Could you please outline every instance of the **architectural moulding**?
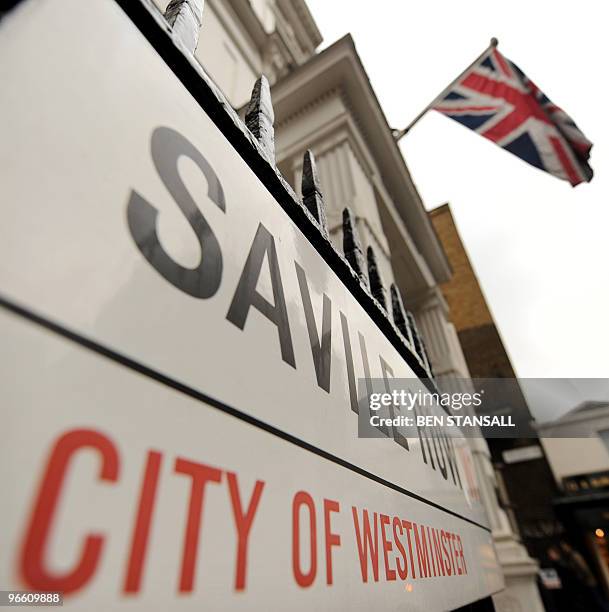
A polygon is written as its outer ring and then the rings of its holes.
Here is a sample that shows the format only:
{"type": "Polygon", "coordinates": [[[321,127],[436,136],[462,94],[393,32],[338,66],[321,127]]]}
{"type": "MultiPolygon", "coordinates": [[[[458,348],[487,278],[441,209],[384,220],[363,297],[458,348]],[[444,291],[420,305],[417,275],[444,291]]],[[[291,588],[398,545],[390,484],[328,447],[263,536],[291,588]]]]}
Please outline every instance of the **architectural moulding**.
{"type": "Polygon", "coordinates": [[[418,249],[428,263],[436,282],[444,282],[451,276],[448,263],[410,176],[402,155],[393,138],[388,124],[360,61],[350,36],[345,36],[276,83],[273,88],[276,115],[280,122],[293,115],[333,87],[340,86],[346,99],[345,112],[356,118],[356,127],[370,152],[370,157],[376,160],[379,176],[399,215],[410,230],[418,249]]]}
{"type": "MultiPolygon", "coordinates": [[[[365,138],[348,111],[345,103],[346,95],[342,87],[339,85],[321,93],[302,107],[296,108],[292,114],[279,120],[276,126],[278,137],[277,159],[279,165],[296,185],[301,168],[302,151],[311,147],[319,157],[346,142],[353,154],[354,162],[358,164],[371,186],[378,204],[386,210],[386,214],[394,228],[395,243],[399,245],[400,258],[410,258],[408,278],[409,282],[399,284],[418,294],[435,285],[433,274],[418,249],[403,219],[399,214],[383,183],[381,175],[367,146],[365,138]],[[314,117],[316,110],[320,110],[316,122],[314,117]],[[337,100],[340,104],[331,104],[337,100]],[[295,125],[300,120],[301,126],[295,125]]],[[[391,257],[391,248],[384,235],[388,231],[382,218],[382,227],[367,223],[386,257],[391,257]]],[[[328,200],[330,226],[331,230],[339,225],[341,207],[354,204],[350,199],[338,203],[328,200]]],[[[358,219],[364,217],[356,212],[358,219]]],[[[394,252],[392,260],[399,255],[394,252]]]]}

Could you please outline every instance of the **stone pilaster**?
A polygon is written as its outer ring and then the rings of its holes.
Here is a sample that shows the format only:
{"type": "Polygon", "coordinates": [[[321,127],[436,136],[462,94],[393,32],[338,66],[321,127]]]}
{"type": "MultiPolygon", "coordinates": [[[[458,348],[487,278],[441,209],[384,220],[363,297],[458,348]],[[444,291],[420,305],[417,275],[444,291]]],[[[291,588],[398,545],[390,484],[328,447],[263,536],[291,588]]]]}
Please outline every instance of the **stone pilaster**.
{"type": "MultiPolygon", "coordinates": [[[[528,554],[511,527],[509,520],[498,499],[496,477],[486,440],[481,436],[468,439],[472,452],[473,460],[480,488],[480,494],[487,513],[499,561],[503,570],[507,588],[493,598],[497,612],[543,612],[544,608],[538,590],[536,581],[538,565],[528,554]]],[[[437,286],[416,304],[415,314],[441,389],[448,392],[472,392],[473,388],[466,363],[454,327],[448,319],[448,307],[437,286]]],[[[474,414],[473,408],[465,408],[470,414],[474,414]]]]}

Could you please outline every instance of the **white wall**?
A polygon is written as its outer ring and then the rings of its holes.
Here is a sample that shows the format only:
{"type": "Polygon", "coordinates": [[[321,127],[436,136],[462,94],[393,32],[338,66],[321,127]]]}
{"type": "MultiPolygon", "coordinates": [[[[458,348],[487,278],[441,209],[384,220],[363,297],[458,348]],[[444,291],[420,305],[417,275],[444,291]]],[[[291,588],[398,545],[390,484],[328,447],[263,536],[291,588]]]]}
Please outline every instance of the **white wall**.
{"type": "Polygon", "coordinates": [[[261,66],[261,59],[258,51],[244,35],[237,31],[229,32],[221,20],[223,17],[226,24],[232,17],[227,9],[223,10],[221,2],[216,7],[208,1],[205,5],[203,20],[199,41],[195,56],[211,77],[223,92],[233,107],[239,108],[249,101],[252,88],[256,79],[262,71],[261,66]]]}
{"type": "MultiPolygon", "coordinates": [[[[262,71],[262,61],[259,52],[245,33],[225,0],[218,0],[214,2],[207,0],[204,5],[203,20],[195,56],[206,71],[223,92],[232,106],[238,108],[248,102],[254,82],[262,71]]],[[[269,0],[257,0],[254,7],[257,14],[263,17],[270,28],[273,24],[269,21],[272,16],[272,11],[269,0]]],[[[169,0],[153,0],[159,9],[164,12],[169,0]]]]}
{"type": "Polygon", "coordinates": [[[601,440],[598,436],[586,438],[540,438],[556,481],[560,485],[564,477],[580,474],[602,471],[609,469],[609,453],[601,440]]]}

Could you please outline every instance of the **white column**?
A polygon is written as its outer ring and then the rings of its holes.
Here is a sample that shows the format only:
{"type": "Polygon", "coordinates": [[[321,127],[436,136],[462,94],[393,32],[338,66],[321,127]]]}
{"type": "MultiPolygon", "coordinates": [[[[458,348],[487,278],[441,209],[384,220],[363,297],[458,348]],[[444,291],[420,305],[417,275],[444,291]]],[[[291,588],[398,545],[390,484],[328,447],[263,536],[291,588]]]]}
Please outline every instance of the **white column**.
{"type": "MultiPolygon", "coordinates": [[[[435,375],[441,379],[451,379],[457,382],[469,378],[469,374],[454,326],[448,319],[448,306],[439,288],[435,286],[428,294],[413,307],[416,320],[425,341],[427,350],[435,375]]],[[[467,391],[472,387],[468,386],[467,391]]]]}
{"type": "MultiPolygon", "coordinates": [[[[498,502],[496,477],[487,443],[481,434],[468,440],[471,448],[482,500],[488,516],[498,557],[505,577],[506,589],[493,598],[497,612],[543,612],[544,608],[536,583],[538,564],[530,556],[512,529],[508,517],[498,502]]],[[[446,392],[473,392],[473,388],[466,362],[454,327],[448,318],[448,307],[438,287],[434,287],[422,300],[417,301],[414,313],[426,346],[439,387],[446,392]]],[[[474,415],[473,408],[463,408],[474,415]]]]}

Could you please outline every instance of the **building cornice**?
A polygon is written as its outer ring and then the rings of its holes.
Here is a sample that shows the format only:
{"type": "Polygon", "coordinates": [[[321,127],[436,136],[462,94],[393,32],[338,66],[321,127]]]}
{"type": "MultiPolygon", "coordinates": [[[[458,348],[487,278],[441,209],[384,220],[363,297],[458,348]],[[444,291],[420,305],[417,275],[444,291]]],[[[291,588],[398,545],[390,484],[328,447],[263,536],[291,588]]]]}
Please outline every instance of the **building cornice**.
{"type": "MultiPolygon", "coordinates": [[[[392,224],[399,235],[402,254],[394,253],[395,256],[408,254],[413,264],[409,269],[413,279],[408,284],[407,300],[410,306],[423,295],[427,295],[430,288],[437,286],[437,282],[426,260],[420,252],[402,216],[400,216],[382,180],[380,171],[370,153],[360,127],[356,123],[353,112],[348,110],[346,98],[341,87],[337,86],[324,92],[278,123],[277,132],[288,130],[291,124],[314,112],[316,108],[332,99],[339,99],[343,108],[323,124],[312,124],[311,131],[304,131],[299,139],[290,142],[277,149],[277,163],[300,154],[306,148],[312,148],[317,155],[322,155],[327,150],[334,147],[341,142],[348,142],[356,161],[367,175],[383,209],[387,211],[392,224]]],[[[383,252],[388,255],[387,247],[383,247],[383,252]]]]}
{"type": "Polygon", "coordinates": [[[288,20],[302,46],[311,53],[321,44],[323,38],[311,13],[305,1],[306,0],[276,0],[278,6],[284,15],[288,20]]]}
{"type": "Polygon", "coordinates": [[[553,430],[558,430],[575,424],[592,423],[595,421],[605,420],[609,418],[609,407],[602,407],[597,409],[576,413],[568,413],[553,421],[548,421],[536,424],[536,428],[541,435],[545,432],[550,432],[553,430]]]}
{"type": "Polygon", "coordinates": [[[275,114],[280,123],[295,115],[330,89],[340,88],[375,161],[385,186],[396,208],[412,235],[417,247],[430,267],[436,282],[441,283],[449,280],[451,272],[448,261],[422,203],[401,153],[392,135],[388,123],[363,67],[350,35],[346,35],[275,84],[272,89],[275,114]]]}

